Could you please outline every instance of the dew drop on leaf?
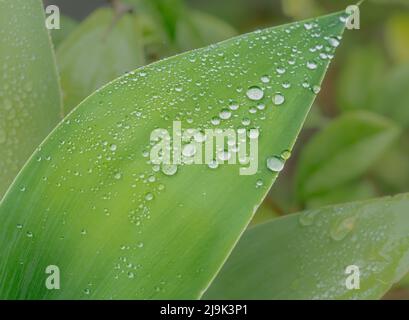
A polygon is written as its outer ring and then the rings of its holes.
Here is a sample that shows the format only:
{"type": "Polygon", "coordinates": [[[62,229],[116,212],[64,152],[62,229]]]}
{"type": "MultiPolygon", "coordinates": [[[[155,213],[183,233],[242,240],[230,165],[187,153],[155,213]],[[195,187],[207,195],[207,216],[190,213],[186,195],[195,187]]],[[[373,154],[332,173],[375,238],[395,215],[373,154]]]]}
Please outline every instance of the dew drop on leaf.
{"type": "Polygon", "coordinates": [[[275,172],[279,172],[283,170],[284,166],[284,160],[276,156],[274,156],[272,157],[267,158],[267,168],[271,171],[275,172]]]}
{"type": "Polygon", "coordinates": [[[264,93],[262,89],[256,86],[251,86],[247,91],[247,97],[251,100],[257,101],[262,99],[264,97],[264,93]]]}

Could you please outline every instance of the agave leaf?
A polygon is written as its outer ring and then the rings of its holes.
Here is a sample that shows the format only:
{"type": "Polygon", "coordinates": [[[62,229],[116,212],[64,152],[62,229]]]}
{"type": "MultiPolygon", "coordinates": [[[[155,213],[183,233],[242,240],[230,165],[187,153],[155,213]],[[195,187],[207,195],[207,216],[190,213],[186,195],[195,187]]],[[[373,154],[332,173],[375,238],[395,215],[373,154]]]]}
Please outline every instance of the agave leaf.
{"type": "Polygon", "coordinates": [[[246,231],[226,263],[205,295],[205,299],[377,299],[382,297],[392,285],[405,275],[409,268],[409,194],[393,197],[339,205],[288,216],[254,227],[246,231]],[[360,276],[359,289],[348,290],[346,284],[347,279],[346,268],[352,264],[358,267],[360,276]]]}
{"type": "Polygon", "coordinates": [[[360,111],[346,114],[336,119],[312,139],[302,151],[296,177],[298,198],[302,201],[331,190],[335,187],[349,182],[362,176],[396,140],[400,133],[400,129],[390,120],[372,113],[360,111]]]}
{"type": "Polygon", "coordinates": [[[48,33],[45,27],[45,19],[41,1],[37,0],[29,1],[17,0],[15,1],[0,1],[0,61],[1,65],[0,100],[0,200],[18,172],[34,150],[61,118],[61,100],[53,54],[48,33]]]}
{"type": "Polygon", "coordinates": [[[273,156],[288,155],[316,94],[312,88],[319,86],[343,31],[342,12],[308,21],[258,31],[164,60],[131,72],[101,89],[82,102],[46,140],[20,174],[0,206],[0,298],[85,298],[199,298],[208,286],[246,227],[278,174],[266,168],[266,160],[273,156]],[[240,169],[249,165],[221,164],[213,170],[206,165],[179,165],[176,172],[152,164],[149,160],[152,143],[149,136],[157,128],[169,130],[171,137],[175,120],[180,120],[182,128],[212,129],[241,129],[259,128],[257,170],[255,175],[240,175],[240,169]],[[61,273],[61,290],[48,290],[44,285],[47,265],[59,266],[61,273]],[[279,91],[284,99],[276,98],[279,91]]]}
{"type": "Polygon", "coordinates": [[[106,8],[97,10],[78,26],[58,48],[57,53],[57,58],[61,79],[64,101],[64,113],[66,114],[70,111],[82,100],[98,88],[126,72],[144,64],[143,46],[138,21],[133,15],[127,14],[118,20],[114,16],[113,10],[106,8]]]}

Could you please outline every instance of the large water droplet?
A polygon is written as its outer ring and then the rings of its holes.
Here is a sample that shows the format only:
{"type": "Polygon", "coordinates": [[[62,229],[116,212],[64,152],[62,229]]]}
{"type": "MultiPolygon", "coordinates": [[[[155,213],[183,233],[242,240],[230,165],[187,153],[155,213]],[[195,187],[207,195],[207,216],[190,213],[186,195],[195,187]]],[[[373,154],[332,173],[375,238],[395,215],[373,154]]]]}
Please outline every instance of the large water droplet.
{"type": "Polygon", "coordinates": [[[284,166],[284,161],[280,157],[275,156],[267,158],[267,168],[271,171],[275,172],[279,172],[283,170],[284,166]]]}
{"type": "Polygon", "coordinates": [[[260,100],[263,98],[264,94],[263,90],[260,88],[256,86],[255,86],[248,88],[246,95],[247,93],[247,97],[252,100],[260,100]]]}

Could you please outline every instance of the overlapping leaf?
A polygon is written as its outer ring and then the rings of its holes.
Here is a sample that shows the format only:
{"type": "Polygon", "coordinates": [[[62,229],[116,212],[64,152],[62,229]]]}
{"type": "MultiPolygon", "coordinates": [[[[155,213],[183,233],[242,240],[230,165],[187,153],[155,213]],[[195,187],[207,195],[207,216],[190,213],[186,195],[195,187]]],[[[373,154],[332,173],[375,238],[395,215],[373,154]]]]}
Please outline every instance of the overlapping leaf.
{"type": "Polygon", "coordinates": [[[61,99],[54,59],[48,33],[45,26],[42,5],[40,0],[27,1],[23,0],[9,1],[1,0],[0,5],[0,59],[1,63],[0,88],[0,200],[14,178],[33,151],[58,122],[61,118],[61,99]]]}
{"type": "Polygon", "coordinates": [[[380,299],[392,285],[405,275],[409,268],[409,194],[394,197],[346,204],[295,214],[253,227],[246,231],[221,271],[205,295],[206,299],[380,299]],[[355,266],[354,283],[359,280],[359,289],[350,290],[346,284],[351,272],[346,272],[348,266],[355,266]]]}

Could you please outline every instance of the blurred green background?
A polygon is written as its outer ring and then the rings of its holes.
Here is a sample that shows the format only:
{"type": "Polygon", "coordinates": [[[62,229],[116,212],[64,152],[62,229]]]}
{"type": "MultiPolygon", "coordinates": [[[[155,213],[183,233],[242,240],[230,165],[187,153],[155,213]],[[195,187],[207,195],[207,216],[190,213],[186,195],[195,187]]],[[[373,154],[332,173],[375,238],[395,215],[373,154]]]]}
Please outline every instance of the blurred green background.
{"type": "MultiPolygon", "coordinates": [[[[307,208],[314,208],[326,205],[395,194],[409,191],[409,0],[367,0],[361,7],[361,21],[360,30],[349,30],[326,77],[320,93],[297,143],[289,162],[254,219],[253,224],[307,208]]],[[[124,13],[137,19],[139,29],[135,36],[143,48],[143,56],[121,67],[131,69],[177,53],[214,43],[238,34],[269,26],[278,25],[340,10],[356,2],[337,0],[125,0],[112,2],[114,24],[107,23],[107,29],[115,28],[116,18],[123,19],[122,13],[132,8],[133,13],[124,13]]],[[[86,28],[78,32],[79,23],[100,6],[110,6],[106,0],[48,0],[44,4],[57,4],[64,15],[60,31],[53,31],[52,35],[60,65],[64,65],[64,57],[59,48],[70,47],[70,36],[73,32],[86,33],[86,28]]],[[[81,92],[71,108],[96,88],[126,71],[118,69],[108,74],[94,76],[100,80],[89,84],[85,92],[81,92]]],[[[405,279],[384,298],[409,298],[409,279],[405,279]]],[[[110,59],[125,60],[132,52],[125,47],[120,51],[110,54],[110,59]]],[[[70,93],[72,85],[63,73],[63,91],[70,93]]],[[[102,57],[105,49],[103,45],[98,49],[102,57]]],[[[91,73],[83,70],[85,78],[91,73]]],[[[89,50],[85,47],[77,50],[89,50]]]]}

